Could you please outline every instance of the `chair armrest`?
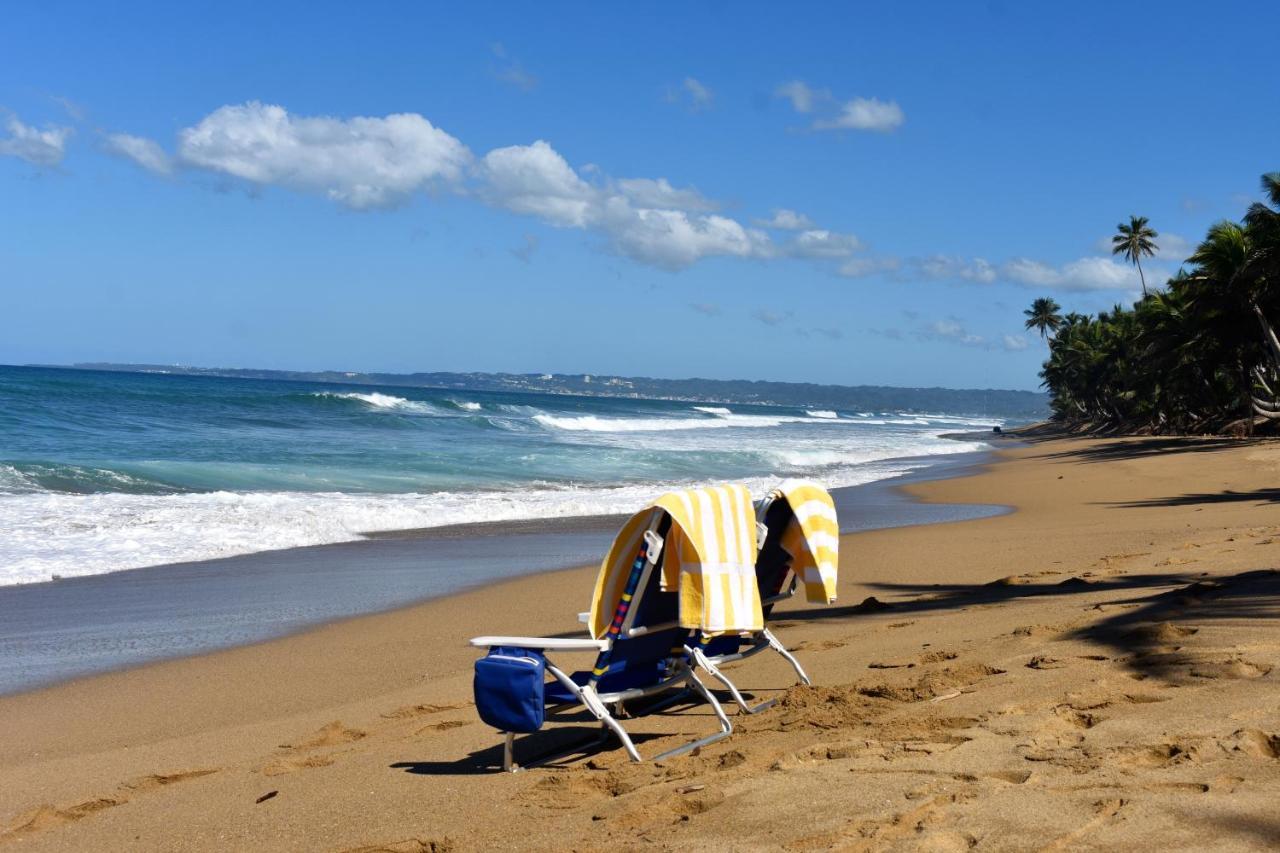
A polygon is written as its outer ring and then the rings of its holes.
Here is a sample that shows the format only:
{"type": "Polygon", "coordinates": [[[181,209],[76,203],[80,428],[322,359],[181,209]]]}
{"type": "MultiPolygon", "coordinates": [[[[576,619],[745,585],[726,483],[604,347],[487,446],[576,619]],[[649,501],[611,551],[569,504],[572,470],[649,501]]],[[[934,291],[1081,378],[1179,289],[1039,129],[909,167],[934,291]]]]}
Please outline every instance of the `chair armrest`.
{"type": "Polygon", "coordinates": [[[545,638],[510,636],[483,636],[473,638],[468,642],[472,647],[485,648],[497,646],[510,646],[545,650],[582,651],[602,651],[608,647],[608,641],[583,638],[545,638]]]}

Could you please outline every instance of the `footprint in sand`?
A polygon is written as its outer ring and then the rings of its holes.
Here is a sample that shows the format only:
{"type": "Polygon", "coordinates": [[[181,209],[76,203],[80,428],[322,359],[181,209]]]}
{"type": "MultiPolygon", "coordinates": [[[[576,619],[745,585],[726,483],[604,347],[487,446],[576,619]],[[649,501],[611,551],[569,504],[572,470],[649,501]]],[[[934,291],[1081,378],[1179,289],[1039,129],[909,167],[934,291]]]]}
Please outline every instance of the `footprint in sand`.
{"type": "Polygon", "coordinates": [[[1236,731],[1223,745],[1230,750],[1255,757],[1267,759],[1280,759],[1280,734],[1267,733],[1257,729],[1242,729],[1236,731]]]}
{"type": "Polygon", "coordinates": [[[416,730],[413,734],[418,735],[430,732],[438,732],[445,731],[469,725],[471,721],[457,720],[446,720],[426,725],[416,730]]]}
{"type": "Polygon", "coordinates": [[[358,729],[346,727],[339,721],[333,721],[320,729],[311,736],[292,744],[281,744],[279,748],[289,750],[302,751],[340,745],[360,740],[367,736],[367,732],[358,729]]]}
{"type": "Polygon", "coordinates": [[[123,787],[133,791],[147,791],[184,781],[209,775],[215,773],[217,769],[199,769],[166,774],[152,774],[124,783],[123,787]]]}
{"type": "Polygon", "coordinates": [[[217,773],[216,769],[201,769],[164,774],[149,774],[121,784],[118,789],[119,793],[111,796],[94,798],[68,807],[60,808],[47,803],[20,815],[0,834],[0,841],[52,828],[63,824],[80,820],[107,809],[128,803],[131,795],[150,791],[173,784],[217,773]]]}
{"type": "Polygon", "coordinates": [[[276,776],[307,769],[311,769],[329,766],[336,760],[331,756],[317,756],[278,759],[264,766],[260,772],[266,776],[276,776]]]}
{"type": "Polygon", "coordinates": [[[1189,668],[1189,674],[1194,677],[1206,679],[1252,679],[1264,676],[1271,672],[1272,667],[1262,664],[1256,664],[1240,659],[1232,659],[1225,661],[1200,663],[1189,668]]]}
{"type": "Polygon", "coordinates": [[[465,708],[473,703],[439,704],[433,704],[427,703],[400,707],[394,710],[380,715],[383,719],[406,719],[465,708]]]}
{"type": "Polygon", "coordinates": [[[58,808],[48,804],[42,805],[17,817],[0,837],[4,839],[41,831],[82,819],[98,812],[128,802],[126,797],[94,798],[66,808],[58,808]]]}

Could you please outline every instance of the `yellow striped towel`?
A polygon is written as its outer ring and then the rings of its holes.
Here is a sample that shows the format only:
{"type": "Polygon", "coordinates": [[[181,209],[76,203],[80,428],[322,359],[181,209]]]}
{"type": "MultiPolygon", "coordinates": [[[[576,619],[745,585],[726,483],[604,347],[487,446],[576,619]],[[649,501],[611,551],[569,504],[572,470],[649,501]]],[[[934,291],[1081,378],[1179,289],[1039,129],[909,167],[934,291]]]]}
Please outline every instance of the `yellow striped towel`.
{"type": "Polygon", "coordinates": [[[604,637],[621,598],[643,535],[653,519],[654,509],[669,513],[672,523],[665,537],[662,589],[679,591],[679,621],[683,627],[700,630],[707,635],[760,630],[764,625],[755,573],[756,547],[755,522],[749,490],[737,484],[668,493],[627,521],[603,562],[593,597],[589,626],[594,637],[604,637]]]}
{"type": "Polygon", "coordinates": [[[807,602],[818,604],[831,604],[837,599],[837,572],[839,561],[839,528],[833,500],[828,492],[819,485],[807,481],[787,480],[772,492],[771,496],[785,498],[792,510],[792,518],[783,534],[782,545],[793,558],[793,569],[804,585],[807,602]]]}

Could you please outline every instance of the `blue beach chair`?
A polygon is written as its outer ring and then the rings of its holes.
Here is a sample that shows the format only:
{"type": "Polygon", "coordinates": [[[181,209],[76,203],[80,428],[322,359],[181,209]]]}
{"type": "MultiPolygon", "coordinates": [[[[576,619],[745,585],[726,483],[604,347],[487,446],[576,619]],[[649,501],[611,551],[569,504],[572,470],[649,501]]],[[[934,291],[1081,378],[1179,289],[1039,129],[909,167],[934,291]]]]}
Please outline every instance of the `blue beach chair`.
{"type": "MultiPolygon", "coordinates": [[[[476,705],[482,719],[504,733],[503,770],[518,770],[513,754],[515,735],[537,731],[544,721],[544,708],[581,706],[602,724],[601,742],[616,736],[633,762],[643,760],[620,718],[625,703],[666,694],[659,708],[690,694],[708,703],[719,723],[719,731],[662,753],[655,760],[673,757],[729,736],[733,727],[719,702],[696,673],[701,653],[690,640],[701,630],[759,629],[763,623],[754,571],[757,540],[749,493],[738,485],[668,494],[627,522],[601,566],[589,619],[591,639],[484,636],[470,640],[472,646],[489,650],[476,664],[476,705]],[[593,651],[598,656],[592,669],[568,673],[549,660],[548,652],[593,651]]],[[[535,763],[547,763],[563,756],[556,754],[535,763]]]]}

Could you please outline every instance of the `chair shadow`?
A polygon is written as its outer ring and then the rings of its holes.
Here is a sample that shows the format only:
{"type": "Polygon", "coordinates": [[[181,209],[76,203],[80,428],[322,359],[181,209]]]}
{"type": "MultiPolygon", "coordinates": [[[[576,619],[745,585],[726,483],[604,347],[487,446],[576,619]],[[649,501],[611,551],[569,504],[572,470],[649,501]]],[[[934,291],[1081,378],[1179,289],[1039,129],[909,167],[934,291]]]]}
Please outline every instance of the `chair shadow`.
{"type": "MultiPolygon", "coordinates": [[[[600,726],[575,725],[558,727],[517,738],[514,747],[514,756],[517,764],[528,764],[549,756],[559,756],[556,761],[542,766],[553,767],[603,752],[621,748],[620,744],[612,737],[602,742],[600,726]]],[[[501,772],[503,757],[503,745],[499,742],[493,746],[472,752],[461,758],[451,761],[399,761],[388,766],[414,775],[447,776],[487,775],[501,772]]],[[[638,746],[661,735],[649,733],[629,733],[634,743],[638,746]]],[[[495,731],[495,738],[501,737],[495,731]]]]}
{"type": "Polygon", "coordinates": [[[880,614],[911,615],[964,609],[971,606],[995,604],[1032,597],[1064,596],[1120,590],[1162,587],[1191,583],[1200,577],[1200,573],[1154,573],[1139,575],[1128,575],[1091,580],[1074,577],[1055,583],[1013,583],[1006,579],[980,584],[925,584],[883,583],[867,584],[868,588],[885,594],[908,599],[887,602],[871,597],[856,605],[798,609],[777,613],[775,623],[819,621],[880,614]]]}
{"type": "Polygon", "coordinates": [[[1221,492],[1191,493],[1182,495],[1127,502],[1109,502],[1102,505],[1126,508],[1142,508],[1188,506],[1213,504],[1254,502],[1259,503],[1280,503],[1280,488],[1263,488],[1251,491],[1242,491],[1226,490],[1221,492]]]}
{"type": "MultiPolygon", "coordinates": [[[[580,705],[557,710],[548,709],[547,721],[567,724],[518,737],[515,744],[515,759],[518,764],[529,764],[553,755],[557,760],[539,766],[556,767],[600,753],[622,748],[613,735],[601,740],[602,729],[580,705]]],[[[417,775],[458,776],[488,774],[501,771],[504,747],[499,743],[452,761],[402,761],[391,764],[391,768],[417,775]]],[[[715,719],[714,713],[701,698],[692,693],[688,695],[652,697],[650,701],[634,705],[634,710],[620,719],[625,723],[634,718],[666,714],[674,710],[681,710],[681,715],[697,720],[715,719]]],[[[654,739],[666,737],[671,733],[635,732],[628,727],[628,734],[636,747],[654,739]]],[[[723,704],[733,704],[726,691],[711,690],[723,704]]],[[[751,691],[743,691],[744,696],[753,702],[756,698],[751,691]]]]}

